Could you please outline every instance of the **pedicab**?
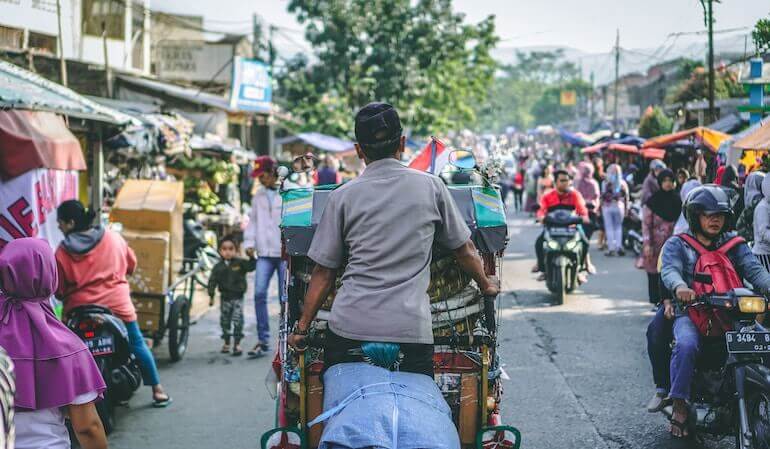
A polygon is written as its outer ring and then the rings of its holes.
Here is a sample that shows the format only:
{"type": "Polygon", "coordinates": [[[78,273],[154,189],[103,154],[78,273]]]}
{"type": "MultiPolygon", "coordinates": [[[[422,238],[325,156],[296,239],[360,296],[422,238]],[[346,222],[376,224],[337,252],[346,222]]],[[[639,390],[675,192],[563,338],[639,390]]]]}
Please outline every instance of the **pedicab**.
{"type": "MultiPolygon", "coordinates": [[[[451,252],[435,246],[431,266],[431,282],[429,288],[434,334],[434,379],[449,406],[462,448],[520,448],[521,436],[517,429],[501,424],[500,411],[503,389],[501,382],[504,373],[497,349],[499,298],[483,296],[471,277],[461,270],[451,252]]],[[[323,341],[336,290],[341,284],[338,277],[336,288],[329,294],[309,332],[307,351],[297,354],[286,344],[289,331],[300,316],[314,264],[307,256],[314,232],[330,194],[337,186],[282,189],[283,204],[282,223],[283,249],[289,264],[286,289],[287,301],[281,305],[279,346],[273,362],[276,406],[275,428],[261,435],[262,449],[317,448],[323,430],[323,424],[307,425],[323,412],[323,341]]],[[[452,196],[472,232],[472,238],[481,255],[487,276],[501,275],[503,255],[508,239],[506,220],[499,187],[486,181],[482,184],[450,186],[452,196]]],[[[464,171],[476,167],[474,160],[472,165],[457,164],[464,171]]],[[[468,162],[467,154],[449,159],[468,162]]]]}

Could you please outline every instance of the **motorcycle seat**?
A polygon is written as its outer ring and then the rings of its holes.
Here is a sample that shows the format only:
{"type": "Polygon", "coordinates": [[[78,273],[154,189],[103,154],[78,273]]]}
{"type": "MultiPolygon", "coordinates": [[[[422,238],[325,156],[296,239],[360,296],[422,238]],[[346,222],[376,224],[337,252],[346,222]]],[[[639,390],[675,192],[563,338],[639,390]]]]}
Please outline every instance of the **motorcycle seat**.
{"type": "Polygon", "coordinates": [[[90,305],[85,305],[76,307],[71,310],[68,314],[68,316],[82,315],[93,314],[100,314],[113,315],[110,309],[102,306],[92,304],[90,305]]]}

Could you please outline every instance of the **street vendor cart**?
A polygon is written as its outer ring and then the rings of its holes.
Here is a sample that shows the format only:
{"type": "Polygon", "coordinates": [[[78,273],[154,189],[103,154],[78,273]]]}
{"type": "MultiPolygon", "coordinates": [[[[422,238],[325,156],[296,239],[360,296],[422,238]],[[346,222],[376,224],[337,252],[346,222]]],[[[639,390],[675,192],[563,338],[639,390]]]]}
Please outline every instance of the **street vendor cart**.
{"type": "MultiPolygon", "coordinates": [[[[435,246],[431,266],[431,282],[428,292],[431,304],[435,350],[433,359],[436,382],[448,404],[463,448],[519,448],[521,441],[519,430],[501,425],[500,407],[503,390],[501,384],[503,372],[497,349],[498,321],[498,298],[484,297],[470,277],[461,270],[451,252],[435,246]]],[[[323,430],[321,423],[309,428],[308,423],[322,413],[324,388],[322,383],[324,334],[335,294],[333,289],[311,327],[308,350],[298,355],[287,347],[288,332],[300,316],[314,263],[307,256],[316,225],[319,221],[330,194],[336,186],[283,190],[283,214],[282,221],[284,252],[288,259],[287,302],[282,306],[279,350],[272,364],[277,380],[276,409],[276,428],[265,433],[262,438],[262,448],[316,448],[323,430]]],[[[450,186],[452,196],[472,232],[472,238],[482,257],[486,274],[492,276],[501,273],[502,256],[508,241],[506,220],[498,187],[490,185],[450,186]]]]}

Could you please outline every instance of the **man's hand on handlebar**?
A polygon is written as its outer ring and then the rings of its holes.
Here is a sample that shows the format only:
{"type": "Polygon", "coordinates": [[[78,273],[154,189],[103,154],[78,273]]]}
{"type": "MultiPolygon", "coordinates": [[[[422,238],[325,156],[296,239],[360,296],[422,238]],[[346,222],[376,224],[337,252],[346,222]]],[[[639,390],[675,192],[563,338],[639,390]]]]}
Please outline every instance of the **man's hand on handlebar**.
{"type": "Polygon", "coordinates": [[[695,291],[685,286],[677,287],[675,294],[678,300],[685,304],[689,304],[695,300],[697,295],[696,295],[695,291]]]}
{"type": "Polygon", "coordinates": [[[480,290],[484,296],[497,296],[500,290],[499,285],[499,280],[494,276],[487,276],[487,285],[480,286],[480,290]]]}
{"type": "Polygon", "coordinates": [[[667,299],[663,301],[664,311],[664,317],[669,320],[673,320],[675,317],[675,310],[671,300],[667,299]]]}
{"type": "Polygon", "coordinates": [[[300,353],[305,351],[307,347],[306,341],[307,335],[300,335],[292,333],[288,336],[288,345],[296,352],[300,353]]]}

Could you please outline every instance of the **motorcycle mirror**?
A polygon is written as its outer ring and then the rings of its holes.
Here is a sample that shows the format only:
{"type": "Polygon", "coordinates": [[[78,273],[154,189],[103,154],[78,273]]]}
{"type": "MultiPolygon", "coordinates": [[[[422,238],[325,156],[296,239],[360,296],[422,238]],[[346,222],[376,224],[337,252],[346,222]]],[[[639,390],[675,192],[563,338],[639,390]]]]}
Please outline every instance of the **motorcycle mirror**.
{"type": "Polygon", "coordinates": [[[292,162],[292,167],[294,172],[299,173],[308,173],[313,171],[315,167],[315,163],[317,159],[312,153],[307,153],[307,154],[295,157],[292,162]]]}
{"type": "Polygon", "coordinates": [[[467,150],[453,150],[449,155],[449,163],[453,166],[459,169],[464,170],[473,170],[476,166],[476,160],[472,152],[467,150]]]}

